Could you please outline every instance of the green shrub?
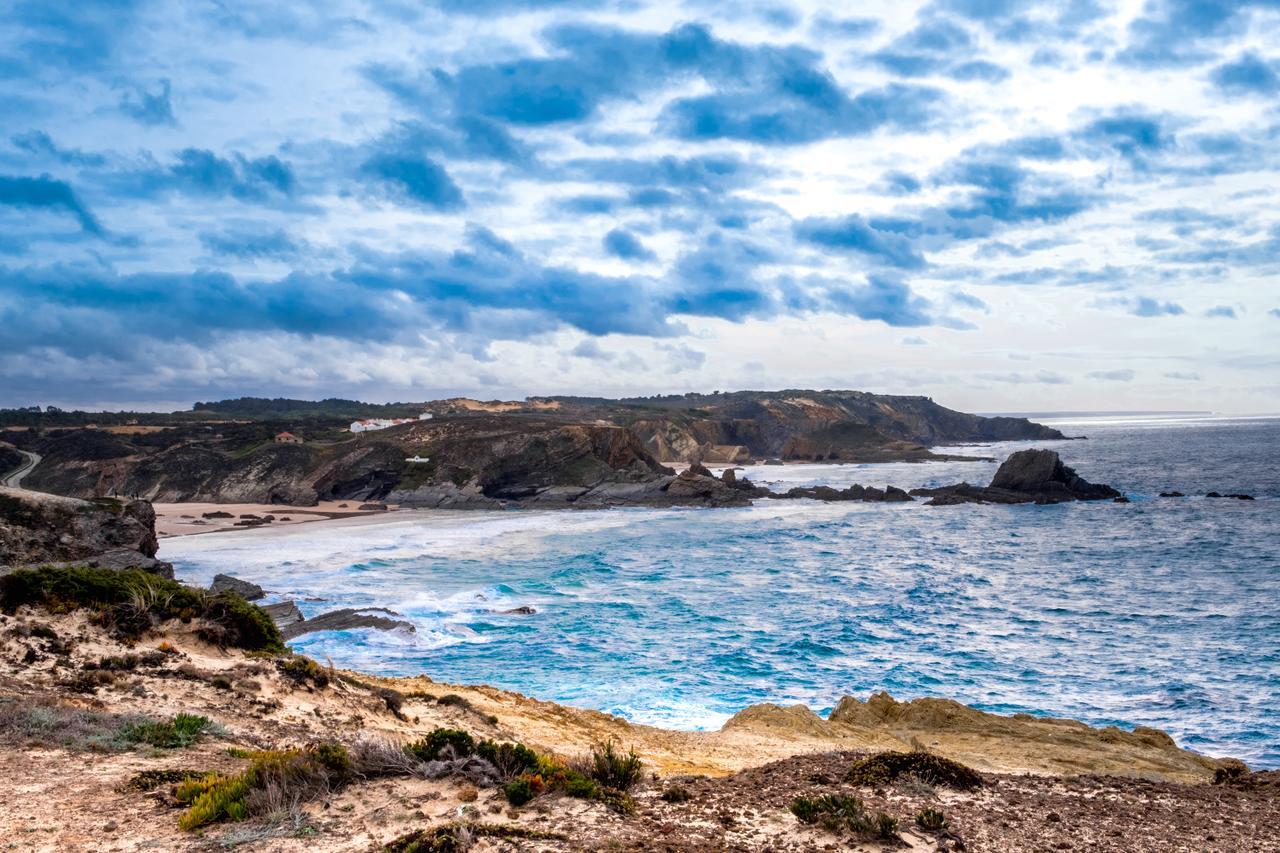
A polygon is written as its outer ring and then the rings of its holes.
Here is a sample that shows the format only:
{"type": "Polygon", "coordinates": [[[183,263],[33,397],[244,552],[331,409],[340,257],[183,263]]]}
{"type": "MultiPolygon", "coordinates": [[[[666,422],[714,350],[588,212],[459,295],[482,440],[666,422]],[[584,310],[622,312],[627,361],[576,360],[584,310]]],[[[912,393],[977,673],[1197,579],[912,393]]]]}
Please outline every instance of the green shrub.
{"type": "Polygon", "coordinates": [[[862,800],[856,797],[846,795],[826,794],[815,798],[797,797],[790,805],[790,810],[802,823],[821,826],[829,831],[839,834],[846,834],[865,839],[891,839],[897,837],[897,820],[888,814],[879,813],[874,816],[868,813],[862,800]]]}
{"type": "Polygon", "coordinates": [[[303,655],[295,654],[277,662],[277,667],[281,674],[298,684],[303,685],[312,684],[318,688],[327,687],[331,681],[329,673],[326,669],[313,660],[303,655]]]}
{"type": "Polygon", "coordinates": [[[642,761],[633,749],[624,754],[618,751],[613,741],[608,741],[593,748],[591,756],[591,777],[602,785],[622,791],[627,791],[640,781],[642,774],[642,761]]]}
{"type": "Polygon", "coordinates": [[[497,769],[502,778],[509,779],[533,771],[539,767],[539,757],[534,751],[519,743],[497,742],[485,739],[475,744],[474,754],[487,761],[497,769]]]}
{"type": "Polygon", "coordinates": [[[439,760],[441,751],[447,746],[451,747],[455,757],[465,757],[473,754],[476,747],[475,739],[468,733],[458,729],[436,728],[425,737],[406,746],[406,751],[424,761],[439,760]]]}
{"type": "Polygon", "coordinates": [[[947,827],[947,821],[944,813],[940,810],[929,807],[924,807],[915,817],[915,822],[917,826],[924,830],[931,832],[938,832],[947,827]]]}
{"type": "Polygon", "coordinates": [[[138,570],[121,571],[80,566],[22,569],[0,577],[0,609],[10,614],[23,605],[42,607],[56,613],[86,608],[95,611],[97,621],[123,639],[136,640],[161,622],[173,619],[188,621],[199,618],[207,621],[202,636],[221,645],[275,653],[284,653],[284,644],[274,623],[265,612],[234,594],[226,593],[214,595],[138,570]]]}
{"type": "Polygon", "coordinates": [[[666,788],[661,795],[661,799],[666,802],[675,804],[689,802],[694,796],[685,788],[679,785],[673,785],[666,788]]]}
{"type": "Polygon", "coordinates": [[[175,790],[175,799],[189,807],[178,821],[179,828],[190,831],[212,823],[243,820],[249,817],[283,811],[291,806],[340,788],[352,780],[351,760],[344,746],[332,743],[322,743],[302,749],[253,752],[250,766],[241,773],[230,775],[214,774],[179,784],[175,790]]]}
{"type": "Polygon", "coordinates": [[[532,780],[525,775],[512,780],[503,786],[503,792],[508,802],[513,806],[518,807],[524,805],[533,799],[536,793],[532,780]]]}
{"type": "Polygon", "coordinates": [[[859,786],[876,786],[890,784],[901,776],[910,776],[932,785],[944,786],[962,790],[973,790],[984,784],[981,775],[969,767],[954,761],[922,751],[909,752],[882,752],[857,761],[846,774],[847,781],[859,786]]]}
{"type": "Polygon", "coordinates": [[[168,721],[151,721],[135,723],[125,729],[121,737],[126,742],[145,744],[160,748],[174,749],[187,747],[197,742],[200,736],[212,726],[212,721],[203,716],[180,713],[168,721]]]}

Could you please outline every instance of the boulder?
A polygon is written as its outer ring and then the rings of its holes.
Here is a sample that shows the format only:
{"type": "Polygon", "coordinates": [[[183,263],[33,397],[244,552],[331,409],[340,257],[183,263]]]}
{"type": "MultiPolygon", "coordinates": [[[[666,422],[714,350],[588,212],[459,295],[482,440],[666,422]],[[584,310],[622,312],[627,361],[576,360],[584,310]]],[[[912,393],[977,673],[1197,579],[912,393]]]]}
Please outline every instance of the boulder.
{"type": "Polygon", "coordinates": [[[231,513],[223,511],[212,511],[210,512],[206,512],[202,514],[202,518],[207,519],[228,519],[236,517],[231,513]]]}
{"type": "Polygon", "coordinates": [[[274,620],[278,628],[282,630],[297,623],[305,621],[304,616],[293,601],[286,601],[272,604],[261,605],[262,609],[274,620]]]}
{"type": "Polygon", "coordinates": [[[1078,476],[1074,470],[1064,465],[1056,451],[1032,449],[1015,452],[1000,466],[989,487],[1032,495],[1038,500],[1095,500],[1119,497],[1120,493],[1110,486],[1091,483],[1078,476]]]}
{"type": "Polygon", "coordinates": [[[409,622],[377,615],[375,613],[383,613],[394,617],[402,614],[382,608],[370,608],[356,609],[344,608],[325,613],[309,619],[300,619],[285,625],[280,625],[282,635],[286,641],[308,633],[320,631],[331,631],[371,628],[382,630],[402,629],[414,633],[416,628],[409,622]]]}
{"type": "Polygon", "coordinates": [[[1074,470],[1062,463],[1057,453],[1049,450],[1025,450],[1014,453],[1001,465],[989,486],[979,487],[964,483],[936,488],[911,490],[911,495],[933,498],[926,505],[943,506],[964,503],[992,503],[1009,504],[1026,503],[1049,504],[1069,501],[1114,500],[1123,496],[1109,485],[1091,483],[1078,476],[1074,470]]]}
{"type": "Polygon", "coordinates": [[[225,574],[220,573],[215,575],[209,587],[210,591],[215,593],[226,592],[233,592],[248,601],[252,601],[264,598],[265,592],[261,587],[253,583],[225,574]]]}

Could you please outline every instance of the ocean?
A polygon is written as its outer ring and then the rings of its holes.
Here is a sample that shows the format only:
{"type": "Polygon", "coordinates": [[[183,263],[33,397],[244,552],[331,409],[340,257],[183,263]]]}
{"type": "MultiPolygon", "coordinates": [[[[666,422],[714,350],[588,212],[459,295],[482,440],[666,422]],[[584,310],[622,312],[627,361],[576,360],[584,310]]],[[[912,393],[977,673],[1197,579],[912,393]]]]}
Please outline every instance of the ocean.
{"type": "MultiPolygon", "coordinates": [[[[997,443],[939,450],[997,458],[1030,446],[1056,449],[1084,478],[1123,490],[1133,502],[1006,506],[833,503],[762,500],[748,508],[584,511],[400,512],[385,517],[163,540],[160,557],[174,562],[180,579],[205,585],[220,571],[260,583],[275,599],[294,599],[308,617],[338,607],[381,606],[406,614],[417,632],[329,632],[303,636],[293,644],[299,651],[342,667],[390,675],[426,674],[439,681],[489,684],[650,724],[687,729],[715,728],[753,702],[802,703],[825,715],[842,696],[886,690],[899,699],[939,695],[997,713],[1027,712],[1129,727],[1141,724],[1166,730],[1183,746],[1211,755],[1233,755],[1259,767],[1280,767],[1280,418],[1108,416],[1044,421],[1087,440],[997,443]],[[1253,502],[1201,497],[1209,491],[1252,493],[1253,502]],[[1181,490],[1191,498],[1159,499],[1162,490],[1181,490]],[[502,613],[528,605],[533,615],[502,613]]],[[[996,462],[942,462],[917,464],[750,466],[745,476],[779,489],[808,484],[925,486],[990,481],[996,462]]]]}

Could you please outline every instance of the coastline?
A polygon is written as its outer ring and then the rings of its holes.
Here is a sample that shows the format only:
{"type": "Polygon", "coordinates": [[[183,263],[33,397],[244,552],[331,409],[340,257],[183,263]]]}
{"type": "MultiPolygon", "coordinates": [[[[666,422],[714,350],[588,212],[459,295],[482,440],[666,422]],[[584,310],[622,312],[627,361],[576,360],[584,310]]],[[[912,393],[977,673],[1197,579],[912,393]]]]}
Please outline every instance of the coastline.
{"type": "Polygon", "coordinates": [[[847,792],[898,818],[899,850],[936,851],[939,838],[964,838],[963,849],[1014,851],[1079,848],[1106,851],[1268,849],[1261,840],[1280,817],[1280,803],[1268,792],[1277,773],[1250,774],[1239,762],[1206,758],[1179,748],[1161,731],[1094,728],[1070,720],[986,714],[944,699],[846,698],[826,721],[801,706],[756,705],[743,710],[716,732],[685,732],[653,727],[489,687],[440,683],[427,677],[383,678],[311,664],[300,679],[287,664],[298,661],[208,645],[195,625],[171,621],[134,644],[111,639],[86,611],[59,614],[20,608],[0,638],[0,707],[12,721],[16,708],[46,714],[79,714],[78,722],[198,714],[214,723],[213,733],[177,750],[94,750],[71,741],[53,742],[1,740],[11,794],[0,800],[0,831],[38,850],[120,850],[145,841],[150,850],[184,850],[239,846],[264,851],[379,851],[425,826],[498,827],[497,836],[464,848],[478,851],[618,849],[688,853],[705,850],[806,851],[841,848],[872,853],[884,845],[858,843],[796,820],[788,804],[823,791],[847,792]],[[139,787],[148,774],[241,773],[256,750],[305,750],[320,742],[358,751],[370,742],[395,750],[441,728],[529,746],[540,754],[571,762],[606,740],[637,752],[645,772],[630,791],[630,809],[620,813],[603,804],[549,793],[523,808],[507,803],[501,786],[473,784],[460,774],[366,778],[293,804],[287,815],[184,832],[177,823],[183,808],[166,786],[139,787]],[[913,751],[957,762],[981,775],[981,788],[965,791],[906,778],[871,784],[844,776],[864,756],[913,751]],[[47,656],[32,664],[25,653],[74,636],[68,662],[93,676],[92,687],[69,687],[47,656]],[[945,809],[951,834],[941,836],[912,824],[912,816],[925,807],[945,809]],[[158,660],[113,673],[100,663],[131,656],[158,660]],[[675,788],[691,792],[687,800],[667,796],[675,788]],[[499,838],[536,840],[533,847],[499,838]]]}
{"type": "Polygon", "coordinates": [[[360,501],[350,500],[319,501],[315,506],[300,507],[274,504],[250,503],[214,503],[210,502],[152,503],[156,516],[156,534],[159,539],[227,531],[257,530],[311,524],[323,521],[384,515],[396,507],[390,506],[375,510],[360,510],[360,501]],[[236,526],[236,522],[246,515],[262,518],[273,515],[273,520],[266,524],[236,526]],[[204,517],[206,513],[227,513],[232,517],[204,517]]]}

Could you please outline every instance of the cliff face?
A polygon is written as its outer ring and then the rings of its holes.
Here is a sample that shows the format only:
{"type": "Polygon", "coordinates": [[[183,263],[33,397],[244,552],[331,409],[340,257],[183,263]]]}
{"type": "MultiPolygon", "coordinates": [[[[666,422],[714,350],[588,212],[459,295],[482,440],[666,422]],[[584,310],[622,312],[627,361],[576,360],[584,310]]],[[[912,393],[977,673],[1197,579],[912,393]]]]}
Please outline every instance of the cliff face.
{"type": "Polygon", "coordinates": [[[421,406],[434,411],[436,418],[354,436],[333,419],[302,423],[254,421],[193,422],[176,420],[168,426],[56,429],[23,437],[23,448],[43,458],[22,483],[28,488],[75,497],[130,496],[165,502],[203,501],[311,505],[323,499],[360,500],[383,499],[427,506],[480,506],[512,501],[583,505],[696,503],[718,505],[747,499],[733,490],[685,482],[675,484],[663,463],[730,462],[769,459],[869,462],[938,459],[927,447],[936,443],[1062,437],[1057,431],[1017,418],[983,418],[949,410],[921,397],[895,397],[848,391],[781,391],[619,400],[572,398],[505,403],[452,400],[421,406]],[[274,443],[273,436],[284,429],[304,434],[303,444],[274,443]]]}
{"type": "MultiPolygon", "coordinates": [[[[25,483],[35,489],[86,498],[104,495],[130,495],[163,502],[203,501],[311,505],[322,499],[383,500],[422,506],[499,506],[508,501],[530,501],[550,505],[571,503],[595,489],[590,506],[620,502],[667,503],[666,488],[674,474],[656,461],[633,432],[618,426],[561,422],[518,415],[479,414],[422,421],[362,435],[338,434],[334,440],[299,444],[262,443],[246,448],[229,447],[215,439],[178,441],[158,449],[112,436],[91,436],[80,430],[49,438],[41,447],[45,458],[25,483]]],[[[734,502],[746,500],[726,489],[715,489],[734,502]]]]}
{"type": "Polygon", "coordinates": [[[63,562],[82,562],[118,566],[126,564],[163,572],[165,564],[158,564],[154,559],[158,546],[155,530],[155,514],[150,504],[144,501],[127,502],[108,499],[87,501],[9,488],[0,487],[0,567],[63,562]]]}
{"type": "Polygon", "coordinates": [[[632,428],[655,457],[663,461],[689,461],[705,458],[713,445],[742,445],[756,458],[871,462],[934,459],[927,447],[938,444],[1023,439],[1061,439],[1061,432],[1020,418],[987,418],[947,409],[924,397],[880,395],[854,391],[789,390],[776,392],[748,392],[610,401],[582,398],[557,398],[562,413],[583,418],[603,418],[632,428]]]}

